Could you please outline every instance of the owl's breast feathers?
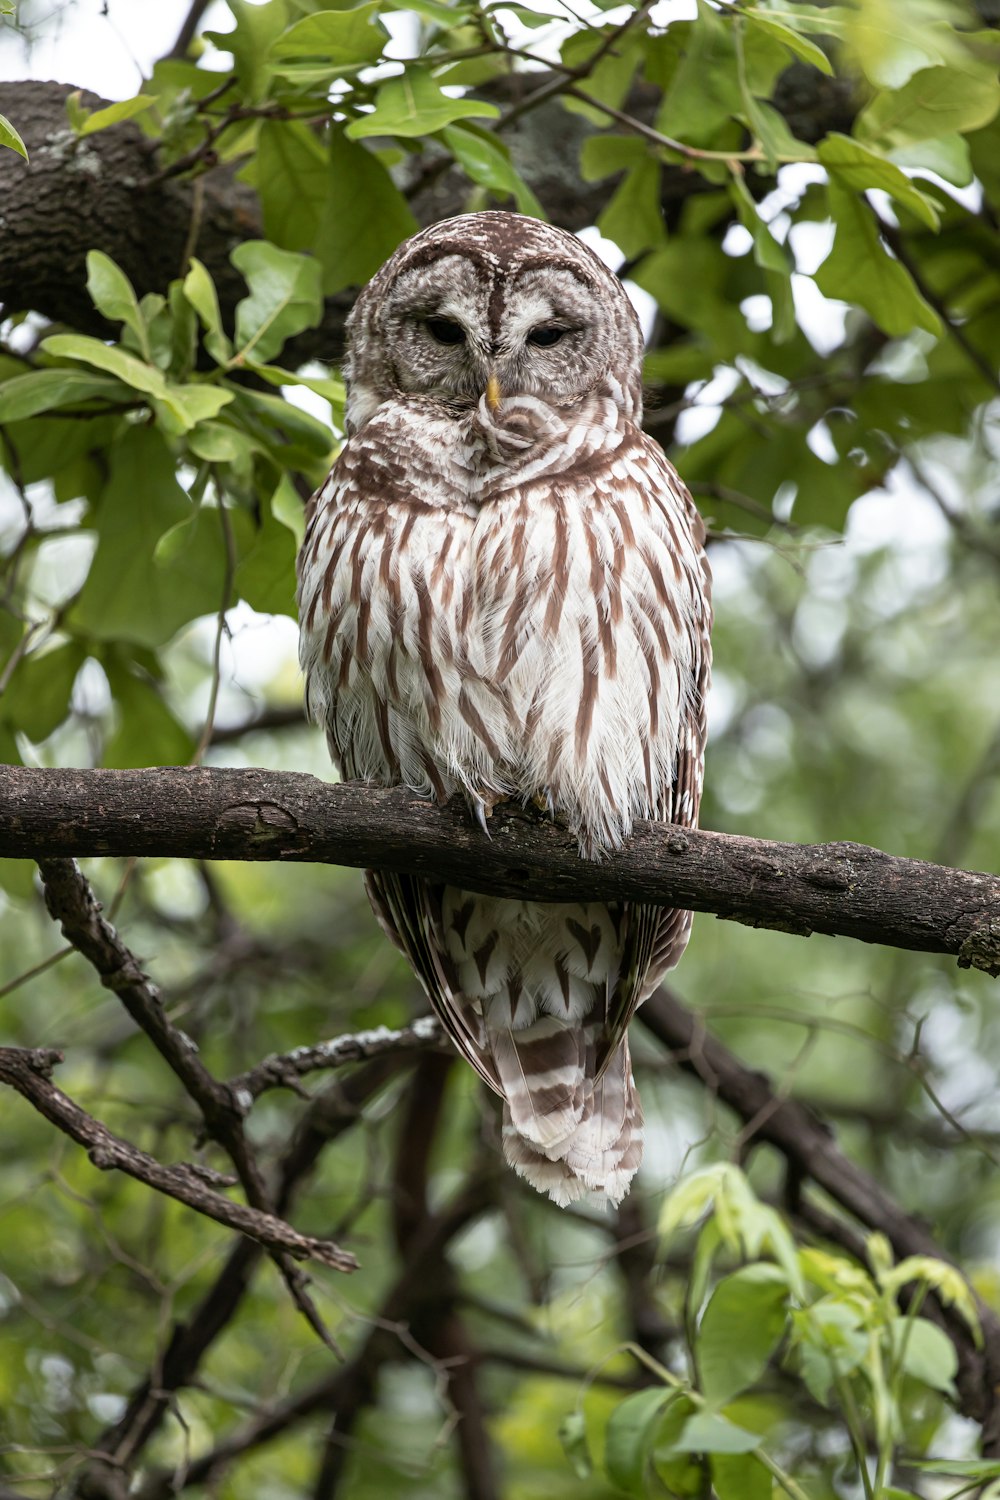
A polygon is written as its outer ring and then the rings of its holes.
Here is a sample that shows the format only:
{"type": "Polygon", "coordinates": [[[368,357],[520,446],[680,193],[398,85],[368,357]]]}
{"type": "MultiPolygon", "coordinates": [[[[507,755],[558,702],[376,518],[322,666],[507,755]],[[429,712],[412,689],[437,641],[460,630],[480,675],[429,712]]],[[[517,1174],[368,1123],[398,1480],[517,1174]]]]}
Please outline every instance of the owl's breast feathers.
{"type": "Polygon", "coordinates": [[[494,423],[483,405],[458,422],[421,397],[390,403],[349,442],[313,503],[300,563],[302,654],[311,711],[327,730],[332,753],[346,776],[409,786],[442,799],[459,790],[488,809],[501,796],[542,797],[561,814],[589,853],[618,845],[636,817],[693,818],[698,800],[708,667],[709,587],[700,517],[660,448],[600,397],[570,413],[554,412],[532,397],[506,401],[494,423]],[[677,774],[680,754],[695,758],[689,775],[677,774]]]}

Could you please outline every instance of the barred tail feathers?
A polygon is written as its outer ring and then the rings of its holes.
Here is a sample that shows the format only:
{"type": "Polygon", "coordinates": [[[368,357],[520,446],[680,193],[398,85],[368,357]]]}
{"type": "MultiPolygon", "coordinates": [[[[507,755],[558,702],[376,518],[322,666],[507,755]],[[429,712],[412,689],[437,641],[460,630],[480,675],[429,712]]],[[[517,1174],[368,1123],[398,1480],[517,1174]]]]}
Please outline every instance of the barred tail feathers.
{"type": "Polygon", "coordinates": [[[479,1046],[463,1049],[504,1100],[504,1151],[511,1166],[531,1184],[561,1205],[596,1193],[617,1204],[624,1197],[642,1154],[642,1117],[624,1039],[605,1062],[622,975],[623,941],[610,909],[601,903],[542,904],[476,895],[446,886],[435,917],[449,981],[439,998],[431,997],[452,1035],[459,1039],[456,1016],[473,1014],[480,1020],[479,1046]]]}
{"type": "Polygon", "coordinates": [[[623,1039],[596,1085],[591,1077],[581,1079],[582,1109],[562,1139],[551,1139],[543,1146],[520,1127],[524,1116],[505,1103],[503,1119],[503,1141],[505,1157],[513,1169],[538,1191],[546,1194],[560,1207],[585,1198],[617,1205],[622,1201],[641,1162],[643,1145],[643,1114],[633,1078],[627,1040],[623,1039]]]}

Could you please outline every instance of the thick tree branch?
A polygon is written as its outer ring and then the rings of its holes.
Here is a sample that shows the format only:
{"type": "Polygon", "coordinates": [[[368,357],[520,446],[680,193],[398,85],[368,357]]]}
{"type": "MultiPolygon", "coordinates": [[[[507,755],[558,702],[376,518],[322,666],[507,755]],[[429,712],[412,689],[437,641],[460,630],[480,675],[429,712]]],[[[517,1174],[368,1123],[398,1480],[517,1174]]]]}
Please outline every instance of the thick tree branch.
{"type": "Polygon", "coordinates": [[[0,855],[39,858],[73,855],[171,856],[208,859],[266,859],[320,862],[424,874],[471,890],[545,901],[635,899],[713,912],[718,916],[804,935],[819,932],[920,951],[954,954],[961,965],[1000,975],[1000,876],[951,869],[845,842],[807,846],[639,822],[624,849],[600,862],[583,861],[567,831],[534,814],[499,809],[487,839],[457,800],[440,809],[403,789],[381,789],[355,784],[331,786],[305,774],[170,767],[135,771],[1,768],[0,773],[0,855]]]}
{"type": "Polygon", "coordinates": [[[298,1259],[312,1258],[338,1271],[357,1270],[357,1260],[330,1241],[300,1233],[276,1216],[227,1199],[213,1189],[196,1169],[184,1163],[166,1166],[110,1132],[51,1082],[51,1069],[63,1056],[54,1049],[34,1050],[0,1047],[0,1081],[15,1088],[49,1121],[86,1149],[92,1164],[101,1170],[120,1170],[226,1226],[247,1235],[272,1249],[288,1253],[298,1259]]]}

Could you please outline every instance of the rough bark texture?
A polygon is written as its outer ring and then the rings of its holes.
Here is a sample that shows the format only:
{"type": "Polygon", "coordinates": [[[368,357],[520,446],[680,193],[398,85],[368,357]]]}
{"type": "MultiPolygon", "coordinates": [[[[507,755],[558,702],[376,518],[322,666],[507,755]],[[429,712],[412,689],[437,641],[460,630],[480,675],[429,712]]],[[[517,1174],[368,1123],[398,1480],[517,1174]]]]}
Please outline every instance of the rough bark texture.
{"type": "Polygon", "coordinates": [[[960,964],[1000,975],[1000,877],[904,859],[851,842],[806,846],[641,823],[623,850],[598,864],[582,860],[569,833],[544,818],[517,810],[497,810],[487,839],[457,800],[440,809],[402,788],[384,789],[354,784],[331,786],[305,774],[197,768],[157,768],[145,770],[56,770],[2,766],[0,773],[0,855],[20,857],[107,855],[322,862],[417,873],[475,890],[537,900],[636,899],[706,911],[747,923],[797,933],[838,934],[901,948],[957,955],[960,964]]]}

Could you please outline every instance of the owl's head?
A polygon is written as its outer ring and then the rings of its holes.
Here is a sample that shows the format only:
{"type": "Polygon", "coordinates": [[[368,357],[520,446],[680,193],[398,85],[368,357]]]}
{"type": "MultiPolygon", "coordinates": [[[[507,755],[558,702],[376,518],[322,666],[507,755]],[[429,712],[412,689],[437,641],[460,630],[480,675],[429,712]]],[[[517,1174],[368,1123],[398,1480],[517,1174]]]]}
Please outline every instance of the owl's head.
{"type": "Polygon", "coordinates": [[[512,212],[490,211],[459,216],[431,226],[402,244],[360,295],[348,323],[348,426],[356,431],[388,400],[411,394],[431,398],[458,415],[479,403],[493,375],[500,396],[535,396],[554,408],[570,408],[592,394],[609,395],[628,416],[640,418],[642,339],[637,317],[619,280],[574,235],[512,212]]]}

